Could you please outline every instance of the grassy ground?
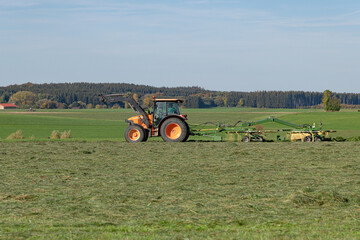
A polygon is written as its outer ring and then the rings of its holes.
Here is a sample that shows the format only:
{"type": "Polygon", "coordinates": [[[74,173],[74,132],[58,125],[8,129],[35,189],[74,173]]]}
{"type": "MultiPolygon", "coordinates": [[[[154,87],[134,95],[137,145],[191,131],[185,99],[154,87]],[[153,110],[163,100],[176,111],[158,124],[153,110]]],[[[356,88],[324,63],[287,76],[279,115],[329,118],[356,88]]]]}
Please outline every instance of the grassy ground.
{"type": "MultiPolygon", "coordinates": [[[[123,121],[134,114],[128,109],[112,110],[108,109],[104,110],[90,109],[92,110],[64,110],[38,111],[33,113],[17,111],[4,111],[0,112],[0,139],[4,139],[12,133],[18,130],[22,130],[25,137],[28,138],[32,136],[38,140],[47,139],[53,130],[65,131],[66,130],[71,130],[72,138],[79,139],[84,139],[103,140],[108,139],[125,141],[123,135],[127,124],[123,121]]],[[[274,116],[283,120],[300,124],[309,123],[309,124],[322,122],[324,128],[339,131],[332,136],[341,136],[345,137],[360,136],[360,113],[353,111],[345,111],[332,113],[328,113],[321,110],[295,109],[260,109],[238,108],[216,108],[212,109],[184,109],[183,113],[188,114],[189,124],[197,124],[206,122],[223,123],[233,124],[239,120],[248,121],[260,120],[270,116],[274,116]]],[[[264,128],[284,128],[284,126],[271,124],[264,124],[264,128]]]]}
{"type": "Polygon", "coordinates": [[[80,141],[70,142],[0,142],[0,235],[4,239],[188,239],[360,239],[360,144],[356,142],[336,143],[213,143],[191,142],[174,144],[159,142],[132,144],[111,141],[91,142],[80,141]]]}
{"type": "MultiPolygon", "coordinates": [[[[138,144],[123,143],[123,135],[126,124],[123,120],[133,115],[132,110],[70,110],[38,111],[34,113],[7,111],[0,112],[0,178],[0,239],[170,239],[255,239],[355,239],[360,238],[360,218],[359,143],[253,143],[247,144],[231,142],[216,143],[210,142],[197,142],[191,137],[190,142],[174,144],[162,142],[160,138],[153,138],[150,142],[138,144]],[[47,141],[53,130],[71,130],[73,141],[47,141]],[[9,134],[21,129],[27,139],[34,135],[35,141],[4,141],[9,134]]],[[[336,134],[345,137],[360,136],[360,113],[353,111],[344,111],[337,113],[327,113],[320,110],[218,108],[214,109],[183,109],[188,116],[190,125],[208,122],[234,123],[239,120],[247,121],[258,120],[271,116],[299,124],[323,121],[324,128],[338,130],[336,134]]],[[[264,123],[265,128],[283,127],[264,123]]]]}
{"type": "Polygon", "coordinates": [[[48,138],[53,130],[57,130],[61,131],[70,130],[73,138],[94,139],[114,139],[122,137],[126,124],[123,119],[130,117],[132,113],[126,110],[118,111],[110,110],[106,111],[102,110],[86,111],[69,111],[44,112],[26,113],[0,112],[0,137],[4,139],[11,133],[17,130],[22,130],[25,137],[35,136],[38,139],[44,139],[48,138]]]}

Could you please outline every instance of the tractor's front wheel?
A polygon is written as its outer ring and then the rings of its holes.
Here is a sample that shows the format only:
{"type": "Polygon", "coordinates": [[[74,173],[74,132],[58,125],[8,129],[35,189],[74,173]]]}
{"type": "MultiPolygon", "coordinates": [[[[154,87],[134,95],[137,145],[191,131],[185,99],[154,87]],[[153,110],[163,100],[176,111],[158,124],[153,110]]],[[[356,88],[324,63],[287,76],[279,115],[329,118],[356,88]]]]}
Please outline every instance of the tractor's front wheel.
{"type": "Polygon", "coordinates": [[[144,129],[144,128],[138,125],[130,125],[126,128],[125,133],[125,137],[126,141],[130,143],[146,141],[147,137],[147,133],[144,129]]]}
{"type": "Polygon", "coordinates": [[[165,121],[161,126],[160,128],[160,132],[161,136],[165,142],[182,142],[186,141],[189,135],[189,129],[185,121],[182,120],[174,117],[175,118],[170,118],[166,120],[165,121]]]}

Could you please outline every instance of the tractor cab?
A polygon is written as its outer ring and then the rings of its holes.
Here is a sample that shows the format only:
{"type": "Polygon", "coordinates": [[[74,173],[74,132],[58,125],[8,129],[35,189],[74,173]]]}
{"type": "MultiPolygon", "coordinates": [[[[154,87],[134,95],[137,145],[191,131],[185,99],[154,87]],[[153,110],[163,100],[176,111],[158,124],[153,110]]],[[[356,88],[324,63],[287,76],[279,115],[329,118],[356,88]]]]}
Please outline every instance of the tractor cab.
{"type": "Polygon", "coordinates": [[[159,126],[160,122],[165,118],[168,116],[173,115],[181,115],[179,103],[182,103],[183,101],[179,99],[155,99],[154,97],[153,116],[154,122],[153,126],[155,127],[159,126]]]}

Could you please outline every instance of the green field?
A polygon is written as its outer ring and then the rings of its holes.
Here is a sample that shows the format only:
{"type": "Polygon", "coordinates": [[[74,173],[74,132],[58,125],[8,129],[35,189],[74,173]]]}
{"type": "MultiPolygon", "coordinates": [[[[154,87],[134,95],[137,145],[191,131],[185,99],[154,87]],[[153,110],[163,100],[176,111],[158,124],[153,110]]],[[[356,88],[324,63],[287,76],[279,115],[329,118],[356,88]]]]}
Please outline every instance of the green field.
{"type": "Polygon", "coordinates": [[[150,142],[137,144],[110,141],[90,142],[81,141],[67,142],[0,142],[1,181],[0,190],[0,239],[7,239],[285,239],[360,239],[360,146],[359,142],[331,143],[230,143],[193,142],[179,143],[150,142]]]}
{"type": "MultiPolygon", "coordinates": [[[[167,143],[158,138],[151,138],[150,142],[135,144],[124,143],[123,133],[126,126],[124,119],[134,115],[130,110],[93,110],[38,111],[34,113],[0,111],[0,174],[2,180],[0,186],[0,239],[360,239],[360,142],[329,142],[311,143],[271,142],[267,143],[205,142],[206,137],[190,137],[189,142],[181,143],[167,143]],[[72,136],[70,140],[49,141],[52,130],[71,130],[72,136]],[[4,140],[7,136],[17,130],[22,130],[26,140],[4,140]]],[[[325,128],[339,131],[333,136],[360,136],[360,113],[353,111],[330,113],[314,110],[216,108],[212,109],[184,109],[184,113],[188,115],[190,124],[198,124],[209,121],[233,124],[239,120],[249,121],[262,119],[271,116],[299,124],[322,121],[325,128]]],[[[273,128],[278,126],[264,123],[265,128],[273,128]]]]}
{"type": "MultiPolygon", "coordinates": [[[[0,112],[0,138],[4,139],[12,133],[18,130],[22,130],[25,137],[28,138],[32,136],[38,140],[47,139],[53,130],[65,131],[71,129],[72,139],[96,140],[117,140],[124,141],[123,133],[126,126],[125,119],[133,115],[132,111],[127,109],[111,110],[68,110],[46,111],[39,111],[31,113],[24,111],[4,111],[0,112]]],[[[298,109],[260,109],[238,108],[216,108],[214,109],[184,109],[183,113],[187,114],[189,119],[189,124],[198,124],[208,122],[233,124],[239,120],[247,121],[251,121],[263,119],[272,116],[291,122],[298,124],[310,123],[309,124],[322,122],[324,129],[338,130],[338,132],[332,136],[341,136],[345,137],[360,136],[360,113],[356,111],[326,112],[320,110],[298,109]]],[[[284,126],[272,124],[264,124],[264,128],[284,128],[284,126]]]]}

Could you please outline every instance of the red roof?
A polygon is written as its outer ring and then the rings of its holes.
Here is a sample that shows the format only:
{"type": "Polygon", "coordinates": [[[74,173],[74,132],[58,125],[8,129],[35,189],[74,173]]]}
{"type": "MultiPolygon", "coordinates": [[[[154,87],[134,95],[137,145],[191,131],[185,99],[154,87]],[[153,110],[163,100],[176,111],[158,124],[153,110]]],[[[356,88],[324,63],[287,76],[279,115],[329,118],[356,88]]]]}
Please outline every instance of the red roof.
{"type": "Polygon", "coordinates": [[[1,106],[8,107],[18,107],[16,105],[9,103],[0,103],[1,106]]]}

